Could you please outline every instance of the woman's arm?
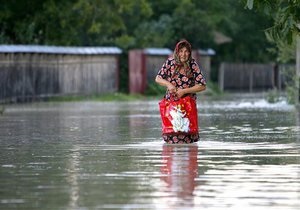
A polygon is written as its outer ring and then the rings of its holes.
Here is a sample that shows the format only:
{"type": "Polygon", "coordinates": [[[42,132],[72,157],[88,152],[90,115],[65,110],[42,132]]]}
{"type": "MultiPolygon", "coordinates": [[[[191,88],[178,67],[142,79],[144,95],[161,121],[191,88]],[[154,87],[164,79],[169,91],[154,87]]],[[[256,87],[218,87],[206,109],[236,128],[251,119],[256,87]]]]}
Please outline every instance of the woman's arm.
{"type": "Polygon", "coordinates": [[[189,88],[181,89],[179,88],[176,93],[178,94],[176,95],[180,98],[186,94],[188,94],[200,92],[205,90],[206,89],[206,85],[197,84],[194,86],[189,88]]]}
{"type": "Polygon", "coordinates": [[[162,76],[157,75],[155,79],[155,82],[162,86],[166,87],[170,93],[175,93],[176,91],[176,87],[171,83],[161,77],[162,76]]]}

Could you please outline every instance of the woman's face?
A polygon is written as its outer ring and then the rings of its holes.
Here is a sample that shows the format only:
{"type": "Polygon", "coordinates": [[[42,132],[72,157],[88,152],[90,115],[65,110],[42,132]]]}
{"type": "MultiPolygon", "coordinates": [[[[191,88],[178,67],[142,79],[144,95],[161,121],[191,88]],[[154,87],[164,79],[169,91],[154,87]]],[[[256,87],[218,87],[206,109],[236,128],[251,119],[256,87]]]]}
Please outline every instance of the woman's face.
{"type": "Polygon", "coordinates": [[[178,54],[180,62],[184,62],[188,61],[190,54],[190,53],[186,47],[182,47],[181,49],[180,47],[178,54]]]}

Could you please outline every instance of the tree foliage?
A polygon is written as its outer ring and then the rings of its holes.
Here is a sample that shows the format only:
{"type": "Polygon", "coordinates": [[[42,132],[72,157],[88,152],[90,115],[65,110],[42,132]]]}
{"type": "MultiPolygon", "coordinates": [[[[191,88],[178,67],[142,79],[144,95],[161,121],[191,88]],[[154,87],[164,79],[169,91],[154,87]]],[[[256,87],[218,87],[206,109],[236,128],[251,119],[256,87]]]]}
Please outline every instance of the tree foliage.
{"type": "Polygon", "coordinates": [[[279,61],[286,62],[290,60],[295,58],[296,46],[296,37],[300,35],[300,0],[244,0],[246,7],[251,10],[256,8],[256,11],[262,11],[273,19],[273,24],[265,30],[266,36],[269,41],[275,43],[276,47],[275,49],[272,49],[272,52],[276,54],[279,61]]]}
{"type": "Polygon", "coordinates": [[[0,0],[0,44],[29,44],[54,45],[101,46],[115,45],[127,50],[133,48],[156,47],[167,47],[172,49],[178,40],[184,38],[188,39],[195,48],[214,48],[217,52],[218,58],[233,61],[264,61],[271,58],[265,49],[270,47],[263,34],[263,29],[270,23],[270,19],[260,13],[254,14],[244,9],[243,2],[235,0],[220,1],[216,0],[180,0],[176,1],[170,0],[66,0],[9,0],[0,0]],[[232,42],[220,45],[215,42],[215,31],[231,38],[232,42]]]}
{"type": "Polygon", "coordinates": [[[272,27],[268,28],[267,31],[268,35],[274,40],[286,40],[290,45],[293,41],[294,35],[300,35],[300,0],[247,0],[246,5],[247,8],[250,9],[256,8],[261,10],[269,16],[270,16],[274,19],[274,23],[272,27]]]}

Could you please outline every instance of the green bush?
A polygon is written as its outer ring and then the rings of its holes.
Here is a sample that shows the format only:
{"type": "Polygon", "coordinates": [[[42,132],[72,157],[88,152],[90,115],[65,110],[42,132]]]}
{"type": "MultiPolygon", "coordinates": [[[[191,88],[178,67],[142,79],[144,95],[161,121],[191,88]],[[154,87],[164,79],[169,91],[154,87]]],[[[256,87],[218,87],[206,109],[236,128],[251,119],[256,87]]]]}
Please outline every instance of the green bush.
{"type": "Polygon", "coordinates": [[[151,96],[155,96],[162,95],[166,93],[166,87],[161,86],[154,82],[150,82],[150,84],[149,82],[145,91],[145,95],[151,96]]]}
{"type": "Polygon", "coordinates": [[[277,89],[276,89],[269,91],[267,95],[267,101],[270,103],[275,103],[279,101],[280,99],[280,95],[277,89]]]}

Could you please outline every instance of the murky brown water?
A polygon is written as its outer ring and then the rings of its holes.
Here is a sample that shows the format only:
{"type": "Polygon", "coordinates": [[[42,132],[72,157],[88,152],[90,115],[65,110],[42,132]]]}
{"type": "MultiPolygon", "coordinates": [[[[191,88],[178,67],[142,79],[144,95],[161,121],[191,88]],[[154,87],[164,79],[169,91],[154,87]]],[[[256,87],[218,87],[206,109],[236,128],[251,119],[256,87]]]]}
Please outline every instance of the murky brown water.
{"type": "Polygon", "coordinates": [[[129,102],[110,102],[44,103],[7,106],[4,115],[0,115],[0,209],[210,209],[298,209],[300,204],[300,158],[299,149],[300,143],[299,114],[295,108],[285,103],[269,104],[262,99],[233,97],[227,100],[209,101],[202,96],[198,104],[201,133],[201,141],[191,145],[164,145],[160,137],[160,122],[157,101],[129,102]]]}

